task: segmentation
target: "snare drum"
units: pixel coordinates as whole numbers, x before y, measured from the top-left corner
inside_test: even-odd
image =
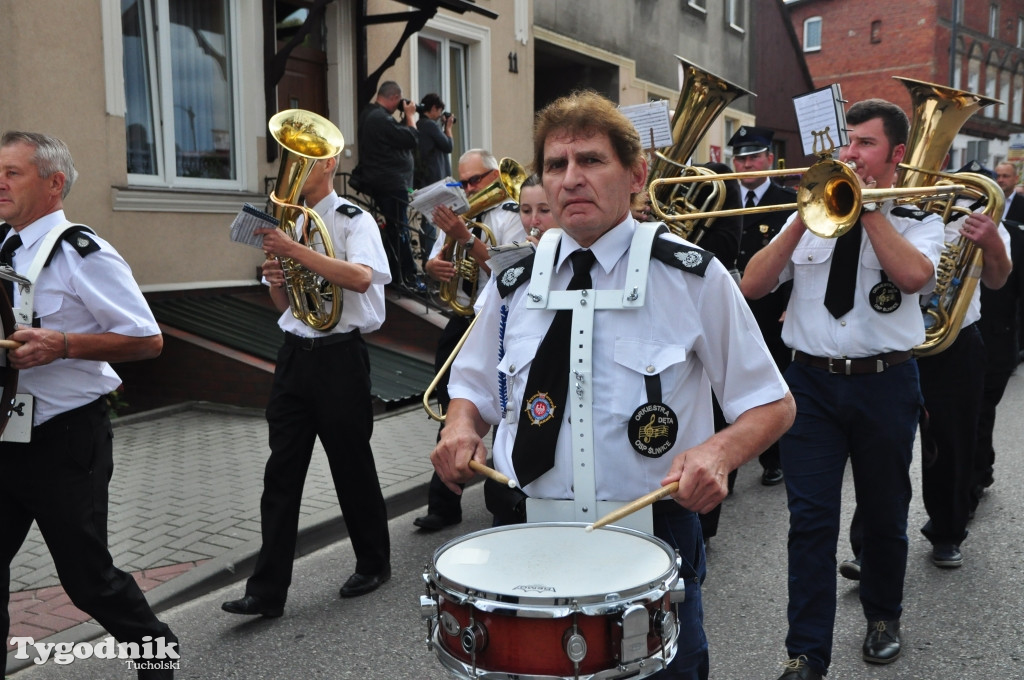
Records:
[[[678,577],[679,558],[666,543],[649,535],[626,528],[610,526],[587,533],[583,523],[539,523],[500,527],[476,532],[445,543],[436,552],[424,575],[428,594],[420,601],[429,624],[429,642],[443,665],[458,678],[501,680],[539,678],[592,679],[645,677],[664,668],[675,655],[678,631],[672,602],[680,601],[684,591]]]

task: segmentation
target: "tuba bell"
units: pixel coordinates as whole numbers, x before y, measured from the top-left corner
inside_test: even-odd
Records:
[[[317,162],[336,156],[344,146],[343,135],[332,122],[314,113],[298,109],[289,109],[275,114],[270,120],[268,126],[271,135],[284,148],[274,191],[269,196],[272,206],[270,213],[279,220],[279,227],[292,239],[333,259],[334,251],[330,233],[317,213],[301,204],[300,194],[310,172]],[[342,310],[343,297],[341,288],[289,258],[279,258],[284,275],[292,315],[317,331],[329,331],[338,323]],[[299,214],[304,216],[301,234],[296,224]]]
[[[710,126],[730,103],[739,97],[753,93],[708,72],[677,56],[684,75],[684,81],[671,125],[674,145],[655,152],[649,173],[650,186],[648,190],[653,213],[680,237],[696,242],[714,219],[696,220],[689,217],[691,213],[707,213],[721,210],[725,200],[725,183],[717,180],[709,169],[686,164]],[[687,186],[671,185],[658,181],[681,176],[697,178]]]
[[[945,224],[970,211],[955,204],[957,199],[984,200],[984,212],[997,223],[1001,220],[1005,199],[1003,192],[993,180],[977,173],[944,173],[940,170],[959,130],[972,115],[985,106],[1002,102],[978,94],[904,77],[895,77],[908,89],[912,103],[911,125],[904,160],[897,168],[896,186],[914,187],[932,183],[954,183],[966,187],[955,195],[942,201],[930,201],[921,208],[940,214]],[[913,349],[916,356],[928,356],[940,353],[955,341],[967,312],[982,272],[982,252],[973,242],[961,236],[954,242],[945,244],[936,273],[936,285],[931,296],[921,301],[925,327],[925,341]]]
[[[450,236],[447,235],[439,257],[451,261],[455,268],[455,274],[449,281],[440,283],[439,296],[459,316],[473,315],[473,304],[479,291],[479,264],[467,251],[465,247]],[[499,177],[491,183],[469,197],[470,208],[461,216],[467,221],[469,229],[480,228],[482,235],[480,239],[490,246],[497,245],[493,232],[484,223],[471,221],[476,217],[510,199],[518,203],[520,187],[527,177],[525,171],[519,163],[510,158],[502,158],[499,164]],[[470,299],[468,304],[461,303],[458,299],[459,290],[465,291]]]

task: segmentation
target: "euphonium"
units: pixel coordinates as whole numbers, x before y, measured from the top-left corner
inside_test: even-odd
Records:
[[[465,247],[447,235],[440,254],[440,258],[449,260],[455,266],[455,275],[449,280],[440,284],[439,297],[450,306],[455,313],[462,316],[473,315],[473,303],[479,290],[479,264],[467,251]],[[503,158],[499,164],[499,178],[469,197],[470,208],[461,216],[467,220],[469,229],[479,228],[482,234],[481,240],[489,246],[497,245],[493,233],[488,226],[471,220],[484,212],[499,205],[508,198],[518,202],[520,186],[527,177],[521,165],[511,158]],[[469,301],[466,305],[458,301],[458,294],[460,290],[468,293]]]
[[[721,112],[736,98],[751,93],[745,89],[707,72],[677,56],[684,79],[676,109],[671,123],[674,145],[655,152],[649,173],[652,184],[648,189],[653,213],[679,236],[697,242],[714,218],[701,221],[690,218],[689,213],[706,213],[720,210],[725,200],[725,184],[712,178],[714,173],[704,168],[685,165],[698,143]],[[692,182],[689,187],[668,186],[663,183],[653,184],[654,181],[680,176],[697,177],[703,181]],[[698,195],[703,198],[698,205]]]
[[[897,186],[914,187],[936,182],[943,183],[953,182],[966,186],[964,190],[942,202],[931,201],[922,208],[942,215],[945,224],[969,211],[956,205],[956,198],[985,199],[984,212],[997,223],[1001,220],[1005,198],[1003,192],[993,180],[975,173],[939,173],[959,129],[972,115],[985,106],[1000,102],[994,99],[957,89],[902,77],[897,77],[909,91],[913,108],[909,135],[903,162],[898,167],[896,181]],[[932,294],[922,301],[925,329],[925,341],[913,349],[917,356],[929,356],[942,352],[955,341],[980,278],[983,264],[981,250],[971,241],[961,236],[955,242],[946,244],[936,271],[936,285]]]
[[[274,191],[269,195],[272,205],[271,214],[280,221],[280,228],[292,239],[333,258],[334,252],[330,233],[319,215],[314,211],[301,205],[300,195],[303,185],[317,162],[336,156],[344,146],[343,135],[332,122],[312,112],[296,109],[289,109],[278,113],[271,118],[268,125],[271,134],[284,150]],[[343,298],[341,288],[289,258],[278,258],[282,267],[291,310],[295,317],[316,330],[328,331],[336,325],[341,315]],[[300,213],[304,216],[302,231],[298,232],[296,221]]]

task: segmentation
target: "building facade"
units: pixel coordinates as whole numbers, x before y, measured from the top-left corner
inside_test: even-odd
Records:
[[[892,76],[901,76],[952,87],[983,95],[1001,102],[984,108],[964,125],[953,146],[949,166],[955,170],[971,160],[978,160],[989,168],[1015,154],[1011,148],[1024,130],[1024,0],[918,0],[898,4],[881,0],[793,0],[787,3],[794,30],[800,39],[807,65],[818,87],[839,81],[845,98],[852,101],[874,96],[892,100],[910,113],[911,101],[907,88]]]

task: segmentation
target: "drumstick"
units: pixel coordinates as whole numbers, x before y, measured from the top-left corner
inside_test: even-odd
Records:
[[[516,482],[503,474],[479,462],[472,458],[469,463],[469,467],[473,470],[499,483],[508,485],[509,488],[516,488]]]
[[[0,339],[0,348],[5,349],[16,349],[22,345],[23,343],[11,340],[4,339]]]
[[[585,531],[590,532],[597,528],[610,524],[653,503],[658,500],[677,491],[678,489],[678,482],[673,482],[668,485],[662,487],[643,496],[607,514],[603,517],[586,527]]]

